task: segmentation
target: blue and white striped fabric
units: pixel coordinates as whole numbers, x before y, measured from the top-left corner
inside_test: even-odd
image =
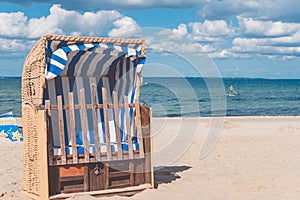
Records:
[[[107,49],[116,50],[123,53],[124,54],[129,57],[132,56],[137,56],[141,55],[141,49],[140,45],[137,49],[130,48],[123,46],[117,46],[108,44],[96,43],[85,44],[83,43],[78,43],[80,44],[76,44],[64,46],[54,51],[51,56],[50,61],[47,68],[45,76],[47,80],[52,79],[61,74],[65,67],[68,61],[68,54],[73,51],[91,51],[92,49],[100,47],[101,48]],[[141,70],[142,67],[145,62],[145,58],[143,58],[138,64],[137,62],[138,67],[138,71],[142,71]],[[135,62],[135,60],[132,61]]]
[[[8,112],[10,113],[7,113],[0,115],[0,137],[8,138],[10,140],[14,142],[22,142],[23,140],[23,134],[21,133],[17,124],[17,122],[12,112]]]
[[[51,105],[57,105],[57,96],[61,95],[63,104],[68,104],[68,93],[73,92],[75,104],[80,104],[79,95],[80,89],[85,88],[85,100],[87,104],[91,104],[91,84],[96,84],[97,90],[98,103],[102,103],[102,87],[106,88],[108,92],[108,103],[112,104],[112,91],[118,92],[118,99],[119,103],[124,103],[124,95],[128,96],[128,104],[134,103],[137,96],[138,76],[141,76],[142,68],[145,62],[146,58],[141,56],[141,44],[122,44],[118,45],[99,43],[92,43],[88,44],[80,43],[75,44],[61,41],[48,41],[46,52],[47,52],[46,88],[44,94],[44,100],[50,100]],[[114,115],[113,110],[109,109],[108,114],[110,130],[112,151],[116,150],[115,123],[116,117],[120,119],[120,130],[122,146],[123,150],[126,150],[127,137],[126,139],[125,110],[120,108],[119,117]],[[99,119],[98,124],[99,135],[102,153],[106,151],[106,144],[103,109],[98,111]],[[58,118],[52,117],[53,144],[55,148],[54,155],[60,155],[60,143],[58,125]],[[94,131],[92,114],[89,109],[87,112],[88,130],[88,138],[91,149],[94,144]],[[65,138],[67,152],[71,152],[71,139],[69,123],[65,123]],[[79,110],[75,110],[75,117],[76,131],[80,139],[82,139],[82,130]],[[130,107],[130,129],[133,130],[133,109]],[[65,122],[69,122],[69,111],[65,110],[63,116]],[[140,149],[137,142],[132,145],[134,150]],[[57,116],[57,110],[51,110],[51,116]],[[135,137],[134,130],[131,137]],[[79,150],[82,144],[78,143]]]

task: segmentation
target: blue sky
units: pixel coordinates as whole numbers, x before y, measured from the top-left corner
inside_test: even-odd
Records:
[[[204,75],[210,76],[209,69],[216,67],[222,77],[282,78],[300,78],[300,13],[298,9],[300,5],[300,1],[290,0],[281,1],[277,0],[172,0],[154,0],[150,1],[142,0],[129,0],[125,1],[109,0],[75,0],[71,1],[17,0],[1,0],[0,5],[0,76],[21,76],[24,60],[36,41],[44,34],[81,35],[100,37],[144,37],[147,41],[147,46],[150,50],[147,56],[149,65],[145,67],[145,73],[156,71],[149,68],[162,65],[173,67],[185,76],[198,76],[195,72],[177,60],[173,59],[173,55],[181,55],[188,54],[199,58],[199,63]],[[172,52],[166,56],[162,51]]]

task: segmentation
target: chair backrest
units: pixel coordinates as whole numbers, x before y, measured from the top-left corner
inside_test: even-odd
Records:
[[[79,42],[75,43],[68,43],[64,41],[48,41],[47,46],[47,69],[45,75],[47,80],[43,100],[50,100],[50,104],[57,104],[57,96],[62,96],[62,104],[68,104],[68,94],[72,91],[74,98],[74,103],[77,104],[79,103],[80,90],[84,88],[85,92],[85,102],[91,105],[91,84],[95,84],[97,89],[97,94],[98,102],[102,104],[102,92],[101,88],[106,88],[107,92],[107,97],[108,103],[112,103],[112,95],[114,90],[118,95],[118,102],[124,103],[124,95],[128,97],[128,103],[131,104],[138,98],[138,90],[141,83],[139,78],[145,59],[141,51],[141,44],[120,43],[114,44],[109,41],[105,43],[96,42],[86,43]],[[88,132],[93,132],[94,128],[92,116],[92,112],[87,111]],[[75,111],[76,127],[76,131],[82,132],[79,109]],[[52,129],[53,133],[59,133],[58,126],[58,118],[52,118]],[[68,122],[64,127],[67,134],[66,139],[66,145],[68,145],[70,136],[70,128]],[[53,142],[54,146],[60,146],[59,134],[53,134]],[[109,123],[114,123],[116,117],[111,109],[108,113]],[[104,132],[104,127],[100,124],[104,122],[103,115],[100,109],[99,114],[100,115],[99,122],[100,126],[98,130]],[[126,141],[123,133],[124,127],[123,120],[121,120],[121,140]],[[65,111],[63,115],[65,121],[69,121],[69,114]],[[124,116],[124,110],[120,109],[119,117]],[[130,118],[132,118],[133,109],[130,107]],[[106,142],[104,137],[100,137],[100,142]],[[51,115],[56,115],[55,110],[50,112],[55,112]],[[113,142],[115,137],[112,136]],[[112,124],[110,127],[113,128]]]

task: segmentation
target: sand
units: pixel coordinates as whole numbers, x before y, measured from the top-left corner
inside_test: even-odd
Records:
[[[154,119],[153,123],[155,180],[157,188],[146,190],[131,197],[106,197],[101,199],[127,199],[134,200],[141,199],[145,200],[160,199],[202,199],[206,200],[229,199],[300,199],[300,193],[300,117],[227,117],[223,118],[191,118],[187,119],[173,118]],[[1,160],[0,175],[0,199],[28,199],[21,194],[22,182],[22,143],[12,143],[1,140],[0,151]],[[77,200],[90,199],[96,199],[95,197],[83,196],[76,196],[69,199]]]

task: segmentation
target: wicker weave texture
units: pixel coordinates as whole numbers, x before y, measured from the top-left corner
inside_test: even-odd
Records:
[[[43,178],[38,176],[39,172],[39,166],[40,168],[39,162],[40,160],[38,152],[39,152],[38,145],[38,138],[37,127],[34,108],[31,105],[27,104],[23,106],[23,118],[27,119],[27,120],[23,125],[23,129],[25,133],[27,133],[26,137],[24,137],[24,165],[23,188],[24,190],[34,194],[39,195],[39,186],[40,178]]]

